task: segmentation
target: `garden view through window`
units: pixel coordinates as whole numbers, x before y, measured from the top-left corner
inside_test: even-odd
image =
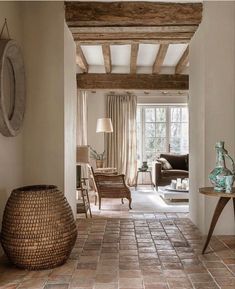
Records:
[[[169,153],[183,154],[188,153],[189,140],[188,131],[188,105],[137,105],[137,152],[138,168],[143,161],[147,161],[150,167],[152,163],[161,153]]]

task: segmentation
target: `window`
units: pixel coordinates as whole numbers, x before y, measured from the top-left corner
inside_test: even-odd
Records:
[[[151,165],[151,163],[160,153],[169,152],[181,154],[188,153],[188,109],[187,105],[157,105],[153,106],[147,105],[138,105],[137,110],[137,157],[139,167],[142,161],[148,161],[148,164]]]

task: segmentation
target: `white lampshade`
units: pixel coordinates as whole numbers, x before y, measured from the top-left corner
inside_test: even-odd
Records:
[[[77,164],[89,164],[90,160],[90,150],[89,146],[78,146],[77,149],[77,153],[76,158]]]
[[[113,132],[113,127],[112,122],[110,118],[99,118],[97,121],[96,133],[101,132],[109,133]]]

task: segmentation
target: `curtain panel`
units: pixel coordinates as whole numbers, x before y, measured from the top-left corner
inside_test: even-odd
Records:
[[[107,117],[111,118],[113,125],[113,133],[107,134],[106,141],[107,165],[109,167],[113,167],[117,168],[118,172],[126,175],[126,180],[129,185],[134,185],[136,176],[137,168],[136,145],[137,147],[136,136],[136,120],[137,102],[137,98],[135,95],[131,95],[108,95],[106,101],[106,109]]]
[[[87,113],[87,95],[85,91],[78,91],[77,96],[77,146],[83,145],[87,145]]]

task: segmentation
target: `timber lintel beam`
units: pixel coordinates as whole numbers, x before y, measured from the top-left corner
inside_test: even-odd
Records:
[[[90,73],[88,74],[77,74],[77,85],[78,89],[122,89],[151,90],[188,90],[189,86],[189,82],[188,75],[181,75],[149,74],[102,74]]]

